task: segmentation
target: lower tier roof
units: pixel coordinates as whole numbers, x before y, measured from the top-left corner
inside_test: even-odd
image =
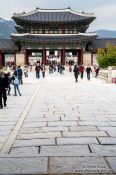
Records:
[[[11,39],[0,39],[0,51],[13,51],[18,50],[18,48],[15,42]]]
[[[97,36],[96,33],[86,33],[70,34],[32,34],[26,33],[24,34],[12,34],[11,37],[12,37],[14,41],[18,41],[31,42],[46,43],[62,42],[64,43],[67,42],[81,42],[88,41],[86,42],[94,40]]]
[[[106,48],[106,44],[109,43],[115,46],[116,46],[116,38],[99,38],[91,42],[88,46],[88,50],[95,51],[100,48],[104,48],[105,49]]]

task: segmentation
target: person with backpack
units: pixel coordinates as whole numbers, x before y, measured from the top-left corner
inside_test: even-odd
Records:
[[[15,75],[13,75],[12,79],[14,87],[14,96],[17,96],[17,91],[20,96],[21,96],[20,90],[19,87],[19,80],[17,76]]]

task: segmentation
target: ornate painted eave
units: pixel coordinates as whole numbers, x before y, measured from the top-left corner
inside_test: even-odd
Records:
[[[32,34],[26,33],[24,34],[12,34],[11,37],[12,37],[14,41],[19,42],[29,42],[44,43],[51,43],[66,42],[66,43],[69,42],[67,43],[78,42],[87,42],[92,41],[97,37],[96,33],[86,33],[70,34]]]
[[[20,20],[18,21],[34,22],[73,22],[88,21],[92,22],[95,18],[96,17],[92,14],[88,13],[81,12],[83,13],[76,12],[69,8],[63,9],[44,9],[36,8],[36,10],[26,13],[25,12],[21,13],[14,13],[13,17],[12,17],[15,21]]]

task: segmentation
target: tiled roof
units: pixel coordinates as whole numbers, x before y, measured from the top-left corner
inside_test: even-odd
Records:
[[[43,43],[47,43],[52,42],[50,43],[59,42],[78,42],[89,41],[93,40],[98,36],[94,33],[95,34],[90,33],[89,35],[89,33],[83,34],[84,33],[74,34],[30,34],[26,33],[28,34],[12,34],[12,38],[16,41],[34,42]]]
[[[82,13],[76,12],[70,9],[71,8],[63,9],[55,9],[57,10],[51,9],[52,10],[48,9],[43,9],[37,8],[36,10],[28,13],[23,12],[25,13],[17,14],[15,12],[12,18],[15,20],[17,19],[26,21],[41,22],[65,22],[84,21],[89,20],[91,22],[96,18],[92,15],[94,14],[83,13],[85,12]]]
[[[111,44],[116,46],[116,38],[100,38],[98,39],[97,39],[91,42],[88,46],[89,50],[97,50],[99,48],[105,48],[107,43],[111,43]]]
[[[11,39],[0,39],[0,50],[10,51],[14,50],[18,50],[18,48],[14,41]]]

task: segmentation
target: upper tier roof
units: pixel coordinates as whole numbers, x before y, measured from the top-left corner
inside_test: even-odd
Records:
[[[95,18],[93,14],[86,13],[82,12],[83,13],[76,12],[70,9],[71,8],[61,9],[44,9],[36,8],[36,10],[26,13],[25,12],[21,13],[14,13],[13,17],[11,17],[15,20],[20,20],[32,22],[76,22],[86,20],[92,22]]]

